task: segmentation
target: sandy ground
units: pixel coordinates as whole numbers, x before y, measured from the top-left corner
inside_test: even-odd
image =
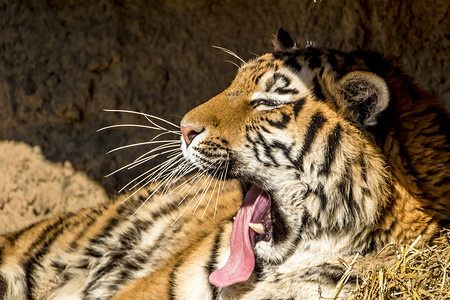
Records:
[[[177,121],[186,111],[220,92],[233,80],[236,67],[225,60],[238,61],[210,46],[215,45],[229,48],[246,60],[270,49],[270,39],[280,26],[295,34],[300,45],[312,40],[319,47],[328,47],[347,51],[361,49],[376,51],[398,59],[398,64],[424,88],[435,94],[441,103],[450,109],[449,52],[449,4],[448,0],[426,1],[312,1],[262,1],[256,6],[247,1],[153,1],[146,3],[139,1],[11,1],[0,1],[0,170],[0,233],[16,229],[46,217],[105,201],[114,196],[119,187],[150,166],[106,178],[106,174],[134,159],[142,150],[130,150],[104,155],[112,148],[125,144],[149,140],[149,131],[134,129],[115,129],[97,133],[96,130],[106,125],[146,121],[126,114],[102,112],[104,108],[139,110]]]
[[[32,147],[24,143],[11,141],[0,142],[0,165],[2,169],[2,179],[0,183],[0,190],[8,193],[0,192],[0,209],[2,213],[0,220],[0,227],[2,232],[7,232],[24,227],[40,219],[76,210],[89,206],[108,201],[107,195],[99,184],[89,179],[84,173],[75,171],[69,161],[61,163],[53,163],[46,160],[38,146]]]

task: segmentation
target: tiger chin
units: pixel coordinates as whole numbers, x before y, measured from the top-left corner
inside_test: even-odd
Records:
[[[420,236],[419,245],[431,241],[450,221],[450,175],[449,116],[428,94],[418,89],[407,76],[377,54],[361,51],[349,53],[310,47],[300,48],[285,30],[280,29],[274,42],[274,51],[244,63],[239,69],[236,78],[225,91],[187,113],[181,121],[181,148],[185,161],[225,183],[217,200],[217,215],[208,212],[203,219],[197,214],[182,215],[177,223],[173,222],[188,206],[188,200],[199,193],[214,194],[211,189],[203,191],[191,190],[184,195],[171,194],[168,198],[156,193],[145,206],[139,205],[152,189],[136,194],[123,204],[119,201],[107,206],[85,210],[75,214],[44,221],[22,231],[0,238],[0,298],[57,299],[309,299],[331,296],[346,268],[340,261],[355,261],[353,272],[339,297],[349,297],[358,270],[369,267],[376,254],[386,245],[411,243]],[[208,209],[207,203],[199,203],[198,207]]]

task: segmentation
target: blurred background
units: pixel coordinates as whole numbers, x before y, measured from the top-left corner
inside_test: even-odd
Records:
[[[450,111],[449,48],[450,21],[448,0],[424,1],[404,1],[380,0],[358,1],[305,0],[299,1],[275,0],[266,1],[158,0],[150,1],[64,0],[32,1],[2,0],[0,4],[0,169],[0,233],[24,225],[37,219],[102,201],[116,194],[119,188],[149,166],[105,178],[106,174],[130,162],[144,150],[127,150],[105,155],[113,147],[149,140],[149,131],[135,128],[95,131],[105,126],[130,122],[145,123],[146,119],[126,114],[104,112],[103,109],[126,109],[150,113],[178,123],[183,114],[226,88],[234,77],[237,68],[226,60],[239,61],[211,46],[220,46],[230,49],[246,60],[271,50],[271,39],[280,27],[287,29],[302,46],[311,40],[317,46],[349,51],[360,49],[375,51],[396,59],[400,67],[414,78],[418,85],[434,94],[445,107]],[[18,213],[22,218],[12,222]]]

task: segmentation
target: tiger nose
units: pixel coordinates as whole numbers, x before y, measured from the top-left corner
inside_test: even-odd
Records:
[[[192,142],[196,136],[200,134],[202,130],[199,130],[195,128],[192,126],[186,126],[186,127],[181,125],[180,127],[183,138],[186,143],[187,146],[189,146]]]

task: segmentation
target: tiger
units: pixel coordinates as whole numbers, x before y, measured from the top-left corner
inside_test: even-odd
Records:
[[[343,288],[336,294],[336,285],[349,268],[342,261],[355,263],[353,270],[369,266],[375,255],[389,244],[415,243],[419,246],[432,241],[450,221],[450,170],[449,115],[430,94],[422,90],[390,60],[377,53],[359,50],[349,53],[312,46],[300,47],[284,29],[280,29],[274,39],[273,51],[241,63],[234,81],[223,92],[185,114],[180,123],[178,148],[183,164],[166,178],[171,182],[161,191],[161,181],[151,182],[125,198],[119,197],[114,202],[46,220],[0,238],[0,299],[317,299],[323,297],[349,297],[358,275],[352,272]],[[197,169],[196,175],[185,175],[190,167]]]

